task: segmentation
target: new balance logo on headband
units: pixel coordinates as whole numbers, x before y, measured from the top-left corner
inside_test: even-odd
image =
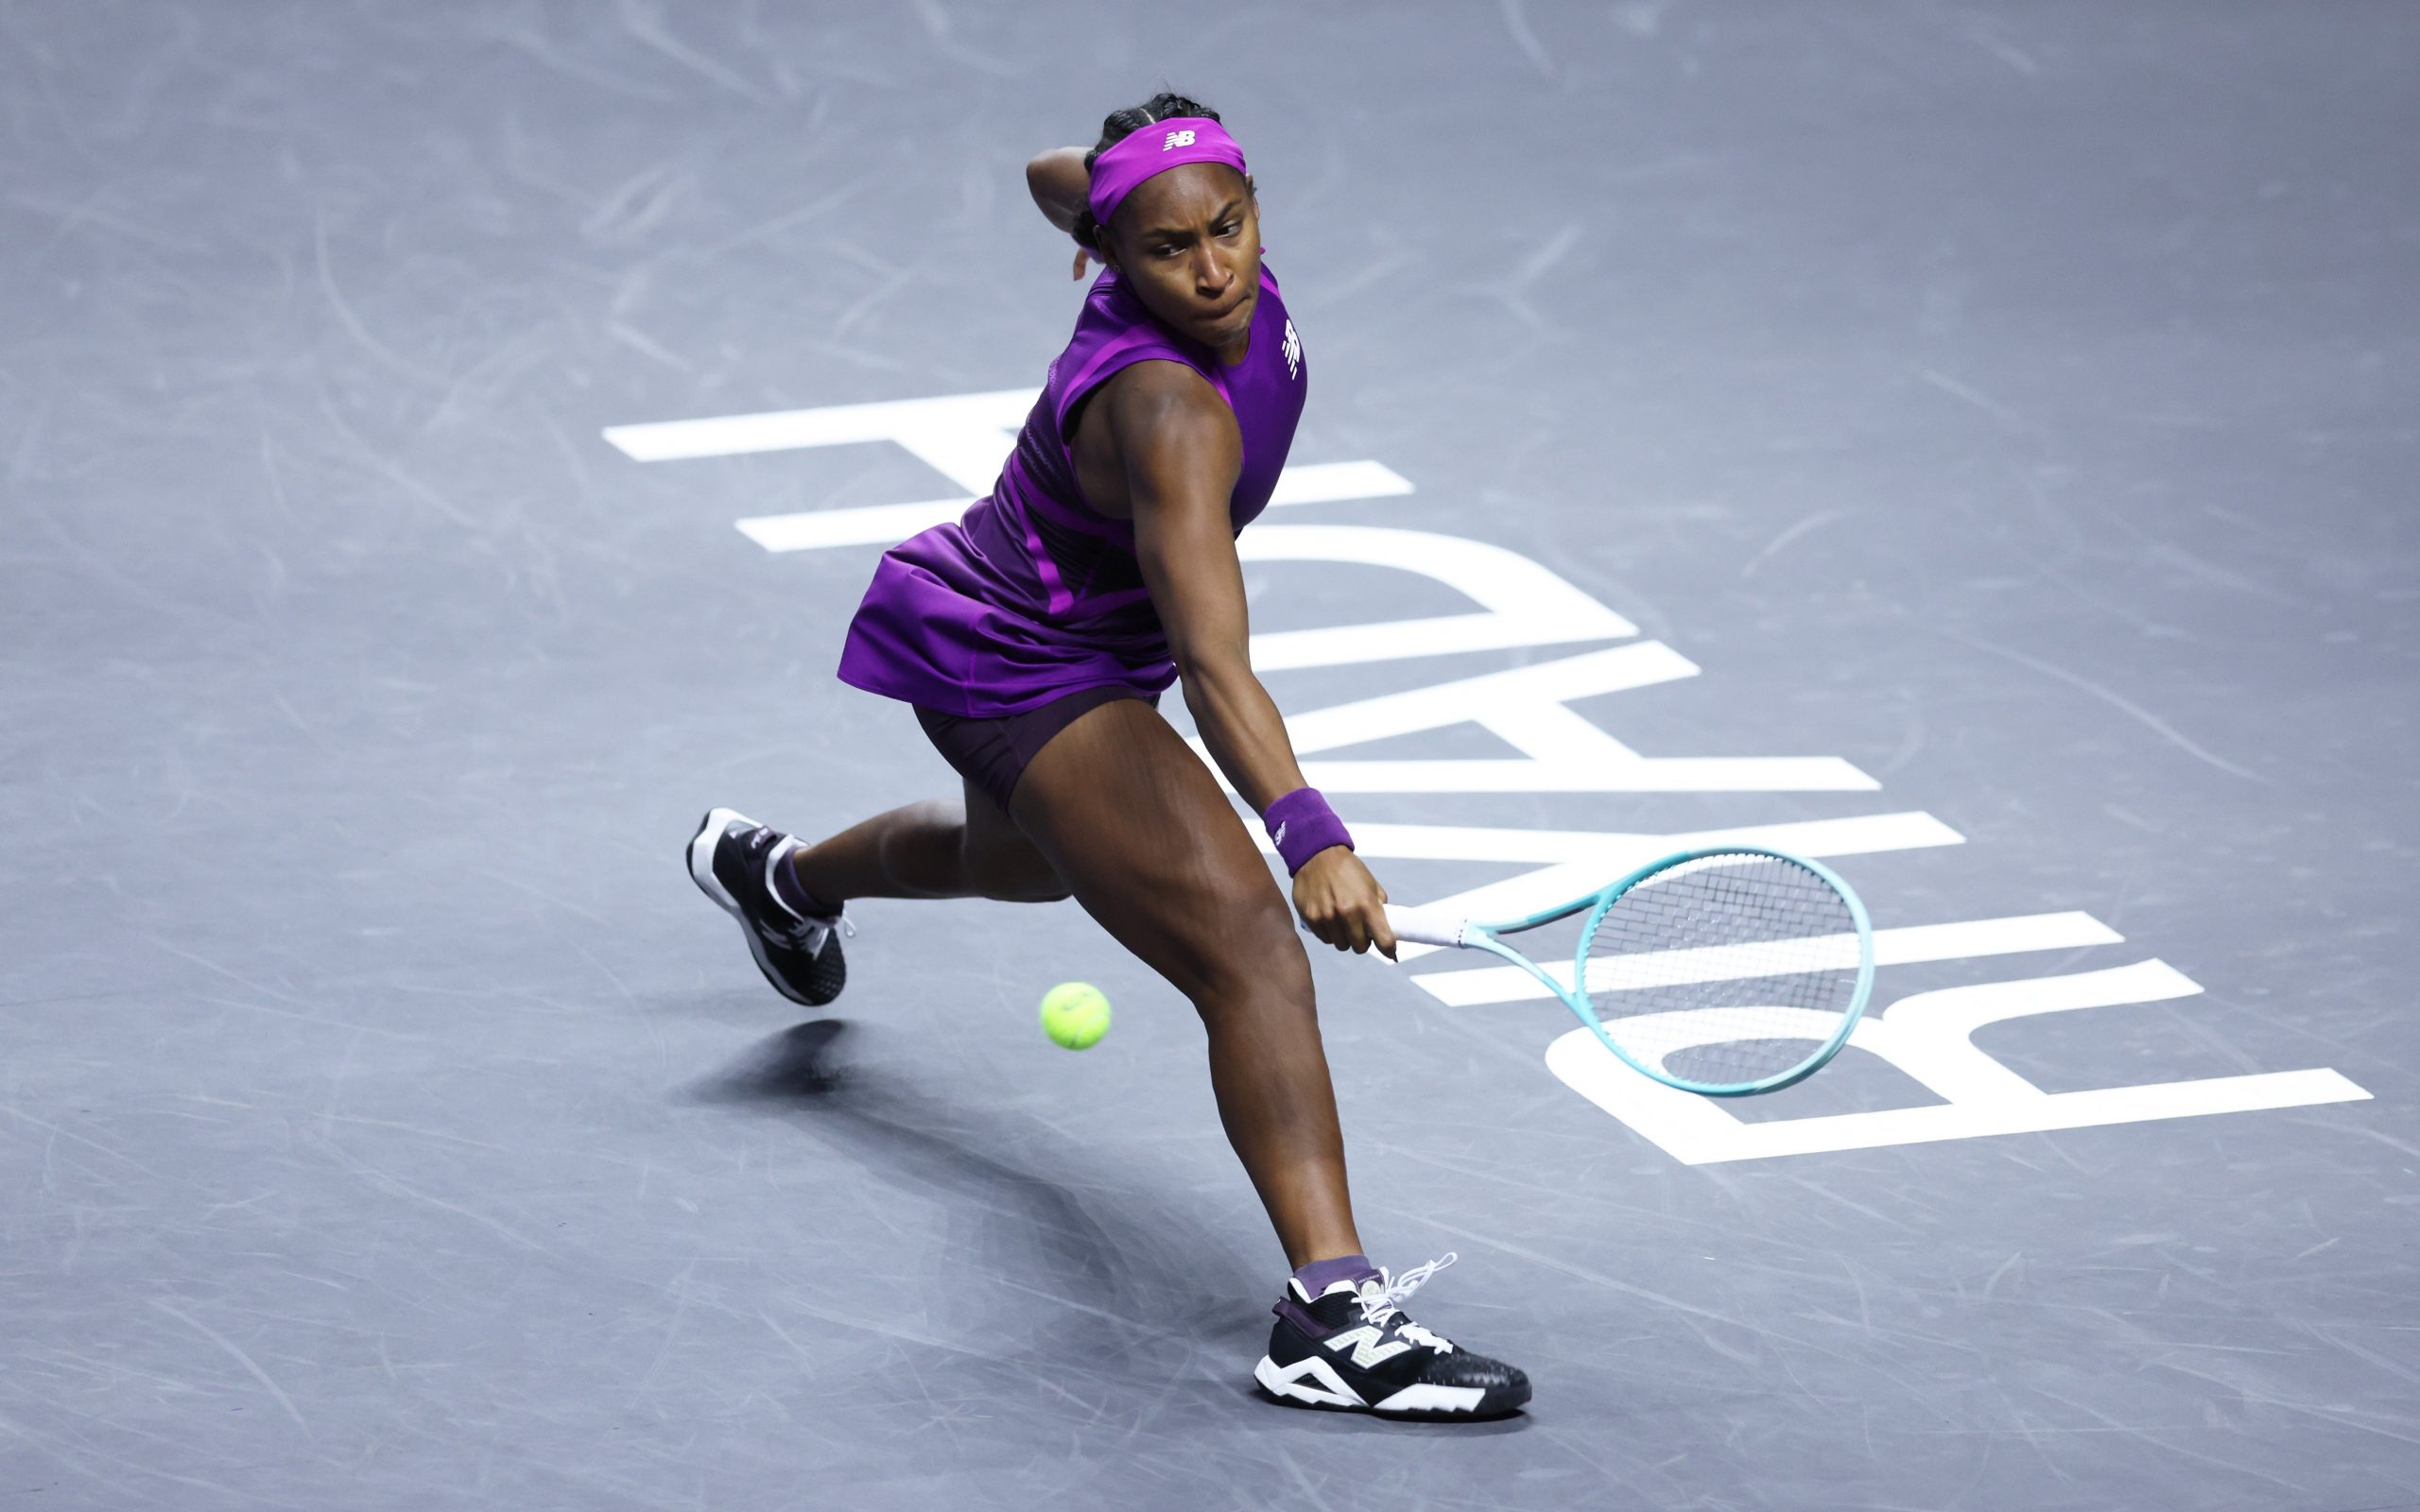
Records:
[[[1164,152],[1182,146],[1191,146],[1196,144],[1197,138],[1195,130],[1188,129],[1167,132],[1163,147]]]

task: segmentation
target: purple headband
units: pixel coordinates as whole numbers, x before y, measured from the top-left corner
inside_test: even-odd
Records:
[[[1092,166],[1087,200],[1096,223],[1105,228],[1122,200],[1147,180],[1171,168],[1192,163],[1218,163],[1230,166],[1239,174],[1248,172],[1241,149],[1219,123],[1204,117],[1170,117],[1136,130],[1098,154]]]

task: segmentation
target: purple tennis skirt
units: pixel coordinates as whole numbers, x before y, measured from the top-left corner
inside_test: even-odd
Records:
[[[941,754],[977,792],[982,792],[1006,814],[1013,789],[1031,762],[1050,740],[1090,709],[1122,698],[1139,698],[1156,708],[1158,697],[1119,684],[1078,690],[1028,712],[998,717],[971,717],[945,713],[922,705],[913,706],[919,724]]]

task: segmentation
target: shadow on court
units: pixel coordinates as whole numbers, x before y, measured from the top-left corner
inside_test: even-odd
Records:
[[[1182,1220],[1134,1193],[1099,1188],[1087,1194],[1032,1171],[1024,1157],[1045,1155],[1038,1127],[1016,1131],[973,1108],[944,1105],[912,1087],[896,1069],[849,1062],[843,1046],[860,1037],[847,1019],[822,1019],[797,1024],[761,1041],[733,1065],[690,1089],[692,1100],[808,1120],[883,1188],[936,1202],[951,1214],[973,1213],[972,1234],[964,1218],[952,1216],[951,1258],[958,1265],[979,1264],[990,1282],[1025,1288],[1069,1307],[1139,1320],[1146,1297],[1164,1307],[1173,1295],[1208,1304],[1219,1284],[1206,1276],[1196,1280],[1156,1259],[1148,1278],[1138,1274],[1132,1258],[1171,1248],[1180,1256],[1210,1246],[1207,1237],[1188,1244]],[[1051,1161],[1064,1169],[1081,1168],[1070,1158]]]
[[[846,1049],[857,1037],[851,1020],[822,1019],[798,1023],[760,1041],[727,1068],[688,1087],[685,1100],[806,1121],[885,1189],[935,1204],[953,1216],[944,1264],[971,1291],[1007,1290],[1011,1297],[981,1314],[987,1327],[1023,1317],[1026,1329],[921,1338],[913,1329],[886,1331],[978,1358],[1094,1405],[1086,1383],[1124,1408],[1189,1411],[1231,1401],[1252,1428],[1504,1435],[1527,1427],[1526,1413],[1480,1423],[1431,1425],[1290,1408],[1268,1401],[1250,1377],[1265,1344],[1268,1279],[1222,1261],[1232,1246],[1194,1221],[1130,1186],[1061,1181],[1035,1174],[1034,1163],[1082,1173],[1088,1164],[1077,1149],[1055,1150],[1005,1120],[942,1104],[888,1069],[852,1060]]]
[[[1064,1181],[1039,1175],[1037,1167],[1084,1172],[1085,1156],[1042,1126],[943,1103],[914,1087],[897,1068],[851,1061],[843,1049],[862,1037],[846,1019],[802,1022],[758,1042],[732,1065],[687,1089],[688,1100],[802,1122],[858,1167],[881,1207],[927,1205],[947,1216],[942,1254],[898,1259],[902,1276],[926,1276],[938,1258],[952,1294],[996,1294],[994,1307],[949,1310],[961,1326],[930,1341],[1043,1374],[1065,1386],[1078,1379],[1097,1382],[1129,1402],[1143,1389],[1214,1397],[1256,1356],[1258,1324],[1236,1300],[1253,1295],[1252,1280],[1218,1259],[1226,1247],[1184,1216],[1129,1186]],[[880,1248],[889,1236],[866,1234],[849,1241]],[[903,1308],[913,1314],[923,1303],[903,1294]]]

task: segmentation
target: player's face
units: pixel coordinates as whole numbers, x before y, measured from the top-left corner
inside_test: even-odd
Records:
[[[1114,219],[1115,265],[1154,316],[1212,349],[1227,349],[1247,336],[1256,306],[1261,252],[1255,203],[1249,180],[1222,163],[1184,163],[1144,181],[1121,204]]]

